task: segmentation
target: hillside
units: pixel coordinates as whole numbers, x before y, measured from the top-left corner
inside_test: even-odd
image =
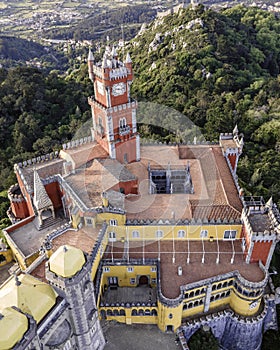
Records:
[[[40,44],[33,41],[15,37],[10,36],[6,36],[0,35],[0,62],[3,67],[8,67],[21,65],[22,66],[30,65],[32,66],[36,66],[39,68],[44,68],[64,70],[66,69],[66,65],[68,61],[64,55],[58,51],[54,50],[50,47],[46,47]]]
[[[196,11],[189,9],[182,11],[180,15],[168,16],[161,20],[154,21],[131,42],[130,50],[136,72],[132,93],[139,101],[153,101],[173,108],[182,113],[195,124],[196,135],[198,128],[206,140],[218,140],[219,132],[231,132],[236,124],[245,137],[245,146],[239,169],[240,183],[247,189],[247,194],[262,195],[267,199],[272,195],[276,201],[280,201],[280,182],[279,177],[280,165],[280,80],[278,75],[280,70],[280,22],[274,15],[256,8],[247,8],[239,6],[217,13],[199,6]],[[156,136],[163,141],[193,141],[194,135],[189,136],[182,125],[184,118],[165,116],[162,112],[161,125],[168,129],[172,126],[173,135]],[[145,123],[159,125],[157,113],[152,112],[141,119]],[[159,133],[159,128],[145,126],[142,130],[146,136],[155,138],[154,134]]]

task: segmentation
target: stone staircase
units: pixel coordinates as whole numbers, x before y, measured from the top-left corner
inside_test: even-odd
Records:
[[[42,223],[40,223],[39,218],[36,216],[33,222],[34,222],[35,227],[40,231],[52,226],[56,226],[55,227],[61,226],[64,222],[62,218],[58,217],[53,218],[52,216],[45,218]]]

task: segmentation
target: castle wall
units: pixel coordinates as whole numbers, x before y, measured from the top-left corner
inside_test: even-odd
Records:
[[[152,240],[159,238],[156,234],[157,231],[162,231],[162,240],[178,240],[185,241],[186,239],[190,240],[201,240],[201,231],[207,231],[207,236],[204,240],[209,240],[214,242],[216,239],[223,240],[225,230],[237,230],[236,239],[237,240],[241,238],[241,231],[242,227],[241,224],[214,224],[210,225],[204,224],[198,225],[194,224],[184,225],[177,225],[165,224],[161,222],[157,225],[149,222],[145,225],[137,225],[121,226],[123,221],[119,221],[117,226],[108,227],[107,232],[111,231],[113,230],[116,234],[116,240],[120,240],[124,236],[133,242],[145,237],[145,240]],[[107,213],[98,214],[98,222],[102,222],[104,220],[108,220],[115,214]],[[139,234],[136,239],[133,233],[133,232],[137,231]]]
[[[252,253],[251,258],[251,262],[256,262],[260,260],[261,260],[264,265],[266,264],[266,261],[269,254],[270,249],[272,245],[272,241],[267,241],[269,242],[254,242],[253,250]]]
[[[136,137],[130,139],[124,140],[125,142],[118,143],[114,146],[116,146],[116,158],[120,163],[124,163],[125,162],[130,163],[136,161]]]
[[[258,315],[254,317],[243,317],[237,316],[232,310],[225,310],[222,312],[215,313],[185,322],[179,330],[179,334],[183,333],[186,340],[188,341],[195,332],[201,327],[205,325],[210,327],[214,335],[219,341],[222,349],[233,350],[257,350],[261,349],[262,337],[263,332],[269,329],[275,329],[277,326],[275,303],[274,299],[266,296],[263,311]]]

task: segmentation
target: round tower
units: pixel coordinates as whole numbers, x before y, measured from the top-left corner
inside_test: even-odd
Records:
[[[51,256],[46,266],[46,277],[50,283],[62,297],[66,299],[69,304],[70,321],[75,337],[77,348],[87,350],[104,349],[105,342],[101,327],[99,322],[95,299],[94,287],[91,278],[91,263],[88,257],[79,249],[68,245],[64,245],[57,249]]]

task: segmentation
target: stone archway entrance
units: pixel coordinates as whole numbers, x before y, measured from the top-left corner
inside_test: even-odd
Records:
[[[149,285],[147,284],[149,284],[149,280],[148,276],[144,275],[143,275],[139,277],[139,283],[138,281],[139,286]]]

